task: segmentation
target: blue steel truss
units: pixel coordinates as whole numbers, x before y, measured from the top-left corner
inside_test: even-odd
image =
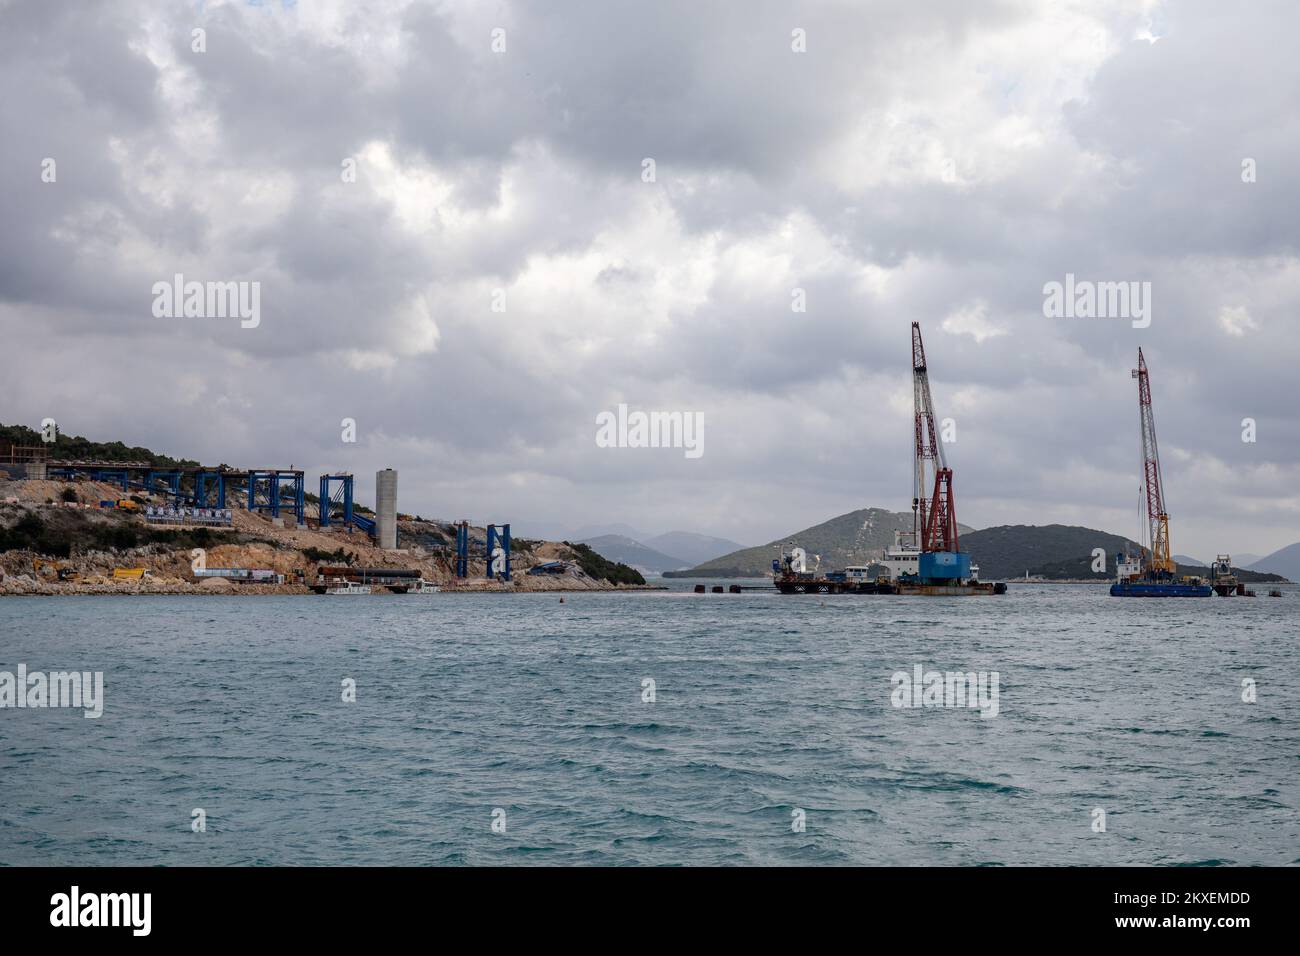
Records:
[[[455,574],[457,578],[466,578],[468,574],[469,531],[467,522],[463,521],[456,525],[456,551]]]
[[[226,492],[225,473],[220,471],[200,470],[194,475],[194,506],[200,508],[207,508],[226,509]],[[216,488],[209,488],[210,484],[214,484]]]
[[[287,510],[291,507],[298,524],[304,523],[305,494],[304,489],[304,472],[275,469],[248,472],[246,490],[248,511],[269,512],[272,518],[279,517],[281,510]],[[284,502],[283,497],[286,490],[292,494],[292,501]]]
[[[334,513],[336,506],[342,509],[342,522],[345,527],[350,527],[356,524],[353,508],[353,476],[349,473],[320,476],[319,507],[320,527],[329,527],[338,518]],[[335,482],[339,487],[331,493],[331,486]]]
[[[156,470],[150,469],[145,472],[144,483],[144,490],[148,493],[162,492],[164,489],[157,487],[157,483],[162,483],[165,487],[165,492],[175,499],[181,498],[180,487],[182,472],[178,470]]]
[[[129,491],[129,471],[124,470],[94,470],[90,472],[90,479],[98,482],[119,484],[124,492]]]

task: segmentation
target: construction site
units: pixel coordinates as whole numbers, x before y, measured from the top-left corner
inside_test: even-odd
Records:
[[[349,594],[601,590],[639,585],[605,571],[608,564],[588,549],[563,543],[512,539],[509,525],[426,519],[397,511],[397,470],[377,471],[375,509],[357,503],[351,472],[319,474],[314,495],[307,491],[305,471],[272,467],[245,469],[164,466],[151,461],[84,460],[52,458],[47,444],[0,444],[0,594],[230,593],[263,594]]]

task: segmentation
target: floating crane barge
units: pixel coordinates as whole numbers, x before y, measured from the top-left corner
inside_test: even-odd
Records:
[[[1138,349],[1138,368],[1132,371],[1132,377],[1138,381],[1138,389],[1147,521],[1145,532],[1149,548],[1143,548],[1143,557],[1147,558],[1145,568],[1140,559],[1124,554],[1117,554],[1117,579],[1110,589],[1111,596],[1128,597],[1210,597],[1215,589],[1199,578],[1177,576],[1177,566],[1171,555],[1168,514],[1165,508],[1162,479],[1153,414],[1149,376],[1143,353]],[[1234,593],[1237,583],[1234,578],[1231,590],[1224,593]]]
[[[914,394],[914,431],[915,435],[913,529],[909,532],[896,531],[894,548],[886,549],[883,562],[890,574],[870,579],[866,567],[852,567],[822,575],[806,571],[806,553],[798,547],[773,562],[774,586],[784,594],[890,594],[936,596],[990,595],[1006,593],[1006,583],[981,583],[972,565],[970,555],[959,551],[952,469],[947,466],[936,426],[923,343],[919,323],[911,323]]]

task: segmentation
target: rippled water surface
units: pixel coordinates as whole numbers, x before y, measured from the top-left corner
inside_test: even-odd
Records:
[[[0,710],[0,862],[10,864],[866,864],[1293,863],[1300,855],[1296,781],[1300,777],[1299,592],[1289,587],[1282,599],[1123,600],[1096,586],[1025,586],[1001,598],[802,597],[685,593],[533,595],[322,597],[7,598],[0,601],[0,670],[103,670],[106,704],[98,721],[71,710]],[[971,710],[894,708],[890,676],[914,666],[1000,673],[999,715],[987,721]],[[357,703],[340,701],[344,678],[356,679]],[[1242,702],[1242,679],[1257,681],[1258,702]],[[207,832],[191,832],[192,809],[206,810]],[[1093,833],[1094,807],[1106,811],[1106,833]],[[505,810],[505,834],[491,829],[495,808]],[[655,681],[656,702],[641,700],[646,678]],[[806,812],[806,832],[792,830],[795,810]]]

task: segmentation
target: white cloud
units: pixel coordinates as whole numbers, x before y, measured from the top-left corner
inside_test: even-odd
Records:
[[[944,331],[952,335],[967,335],[974,339],[977,344],[981,344],[988,339],[1006,335],[1008,330],[993,323],[988,320],[988,304],[983,301],[978,301],[951,313],[944,318],[941,326]]]
[[[1258,329],[1258,325],[1250,315],[1246,307],[1242,306],[1222,306],[1218,314],[1218,323],[1222,330],[1232,337],[1243,337],[1247,331],[1254,331]]]

